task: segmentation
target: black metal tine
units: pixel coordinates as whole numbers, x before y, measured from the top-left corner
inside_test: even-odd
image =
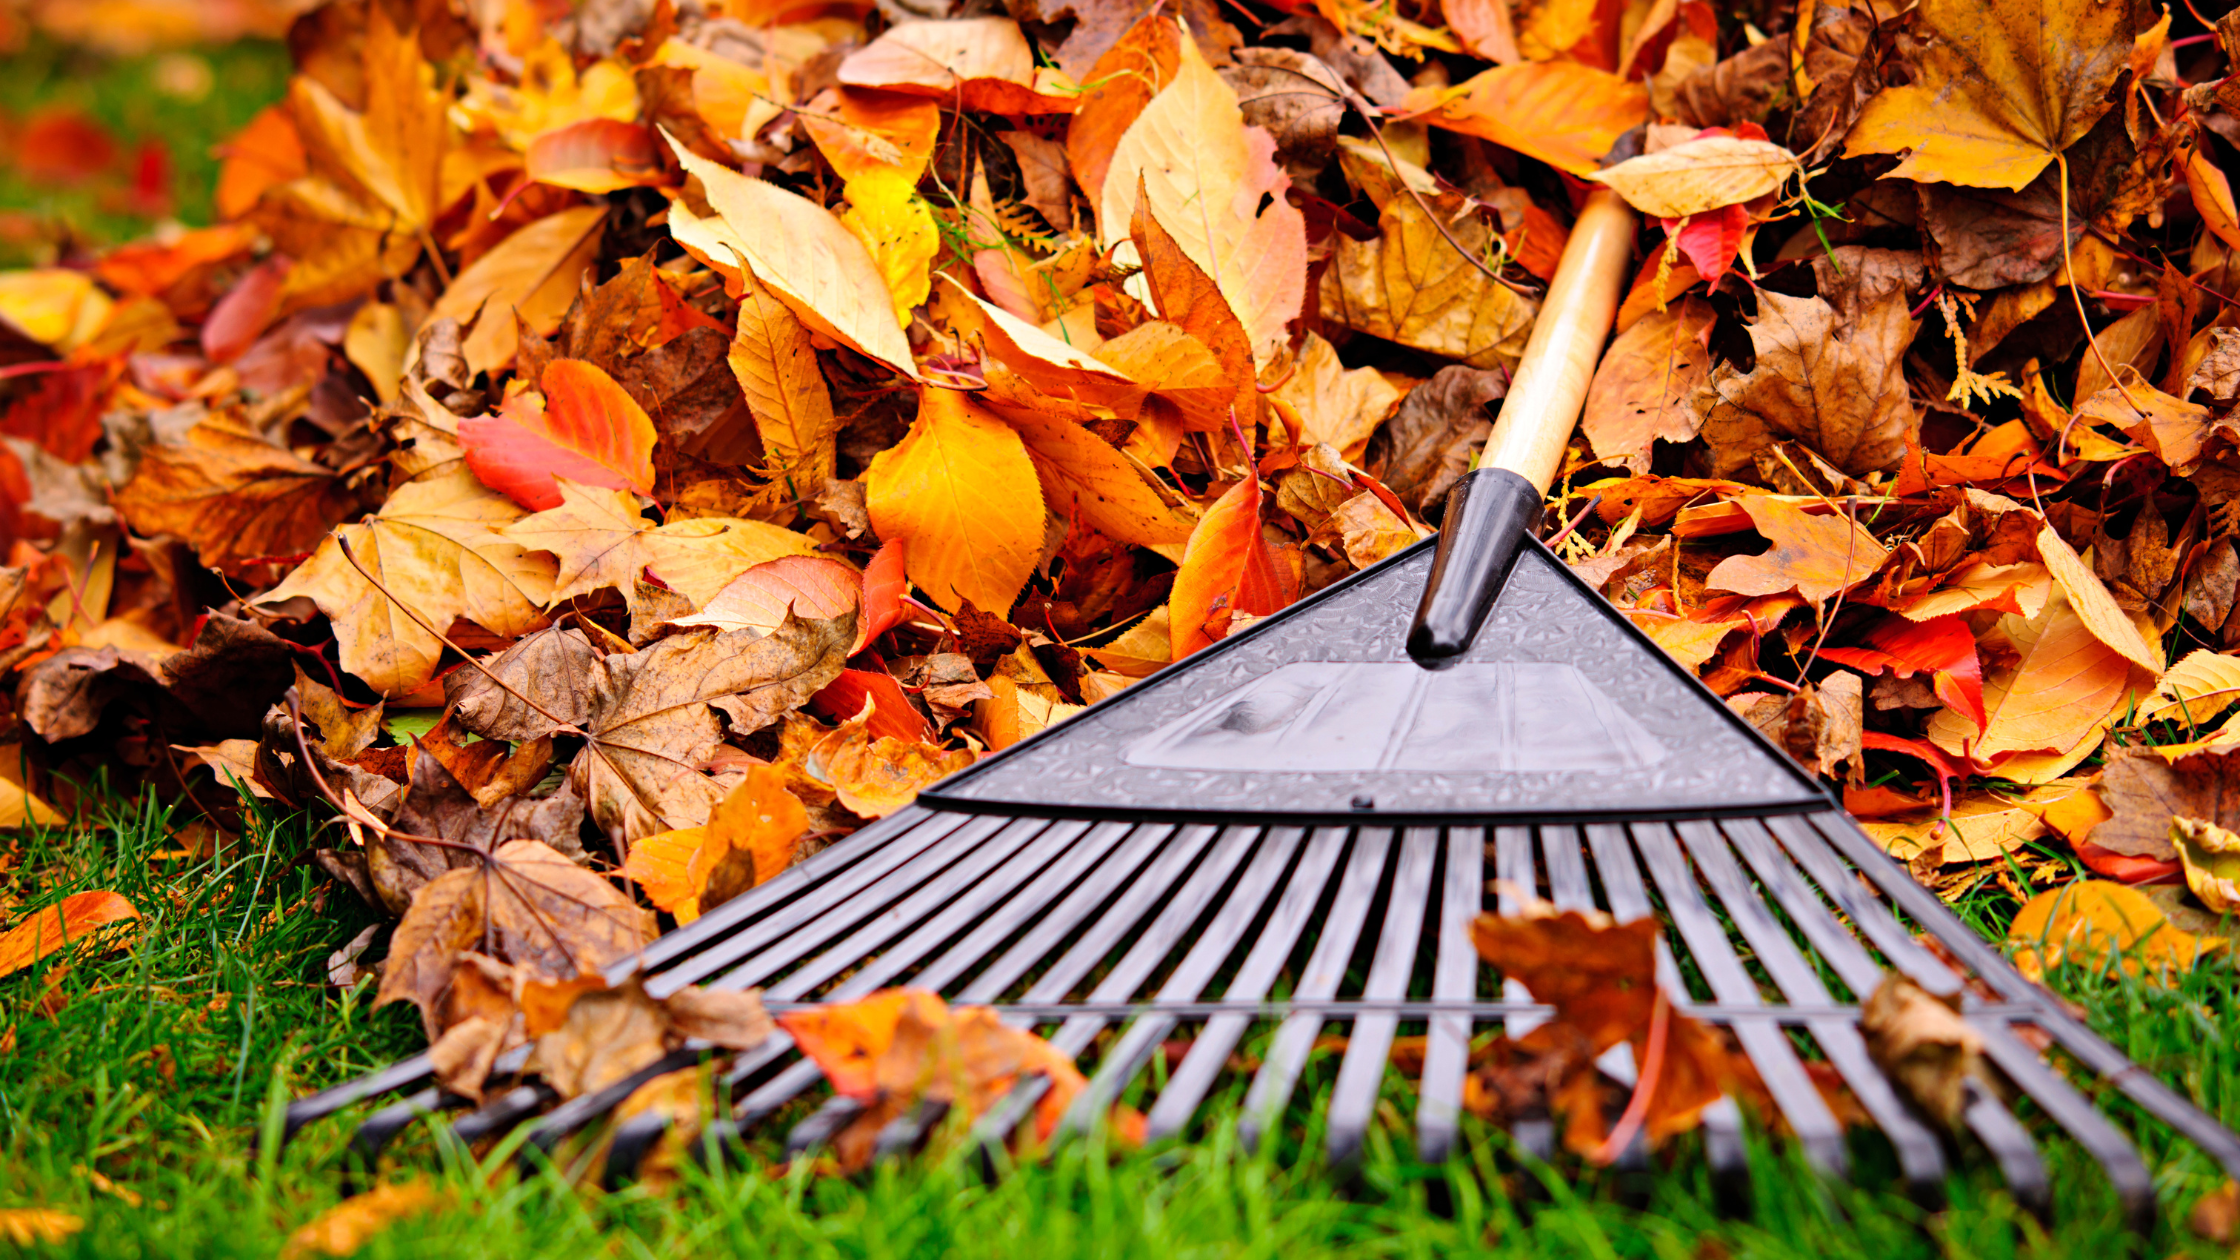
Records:
[[[2006,1076],[2027,1093],[2099,1163],[2115,1189],[2134,1229],[2143,1234],[2151,1231],[2155,1220],[2156,1196],[2152,1178],[2133,1145],[2083,1096],[2046,1065],[2037,1052],[2018,1039],[2006,1020],[1981,1018],[1972,1021],[1982,1038],[1985,1054]]]
[[[959,993],[960,1002],[994,1002],[1073,934],[1087,916],[1111,898],[1111,905],[1086,929],[1081,940],[1039,978],[1032,992],[1063,998],[1187,872],[1218,831],[1210,826],[1185,827],[1145,826],[1131,833],[1130,847],[1108,865],[1113,881],[1093,880],[1076,889],[999,958],[977,974]],[[1154,856],[1150,866],[1129,878],[1147,854]],[[1112,900],[1114,886],[1123,890]]]
[[[1723,928],[1711,910],[1668,825],[1636,824],[1630,828],[1645,864],[1663,894],[1671,921],[1682,937],[1720,1002],[1745,1006],[1763,1002],[1756,983],[1744,969]],[[1734,1026],[1736,1035],[1811,1161],[1826,1175],[1845,1176],[1849,1160],[1843,1132],[1781,1029],[1754,1022]]]
[[[1025,1000],[1046,1002],[1063,998],[1103,960],[1155,901],[1167,897],[1155,918],[1091,992],[1089,1001],[1125,1000],[1135,993],[1199,917],[1245,856],[1255,848],[1261,832],[1257,827],[1221,828],[1204,859],[1171,897],[1164,881],[1140,880],[1029,990]],[[1001,1144],[1029,1114],[1049,1088],[1047,1076],[1023,1081],[974,1123],[971,1140],[977,1146]],[[1111,1020],[1101,1016],[1072,1016],[1048,1039],[1056,1049],[1076,1059]],[[1175,878],[1189,863],[1177,862],[1166,867],[1166,879]]]
[[[1622,923],[1654,914],[1626,827],[1615,824],[1594,824],[1581,829],[1595,862],[1609,913]],[[1746,1203],[1749,1184],[1748,1153],[1742,1137],[1740,1111],[1731,1098],[1722,1098],[1701,1113],[1706,1159],[1711,1168],[1715,1192],[1723,1207]],[[1660,935],[1657,948],[1657,983],[1667,992],[1676,1010],[1686,1011],[1695,1005],[1665,939]]]
[[[985,876],[999,872],[1051,823],[1044,819],[1009,819],[1004,826],[968,852],[954,852],[947,846],[932,848],[870,892],[822,905],[823,912],[785,938],[706,982],[712,989],[739,989],[765,984],[768,998],[800,997],[854,965]],[[803,968],[774,983],[769,980],[797,963]]]
[[[367,1118],[353,1134],[349,1144],[350,1150],[370,1167],[388,1143],[417,1120],[461,1107],[471,1100],[430,1085]],[[524,1044],[506,1052],[496,1059],[488,1075],[491,1080],[517,1075],[526,1063],[533,1046]]]
[[[622,972],[655,970],[677,959],[715,948],[718,942],[760,914],[781,908],[790,899],[816,894],[831,898],[847,895],[970,822],[970,815],[938,813],[913,804],[831,845],[767,881],[711,909],[696,920],[662,937],[618,967]],[[835,883],[846,876],[846,885]]]
[[[1302,829],[1278,828],[1271,831],[1217,913],[1158,990],[1157,998],[1188,1001],[1197,997],[1236,950],[1245,930],[1282,885],[1271,926],[1282,939],[1264,935],[1247,960],[1272,976],[1315,904],[1344,844],[1343,830],[1318,829],[1301,854]],[[1107,1053],[1064,1117],[1060,1133],[1079,1133],[1101,1116],[1134,1078],[1178,1021],[1173,1016],[1149,1015],[1135,1020]],[[1178,1129],[1189,1117],[1169,1114],[1162,1118]],[[1293,855],[1300,855],[1296,871],[1291,870]]]
[[[1072,822],[1053,825],[1038,847],[1048,847],[1088,833],[983,925],[944,952],[918,980],[926,987],[939,988],[946,982],[934,973],[950,974],[969,967],[1088,867],[1110,851],[1114,842],[1139,829],[1163,835],[1169,828],[1132,829],[1127,824]],[[979,902],[961,897],[905,941],[880,953],[825,998],[829,1001],[844,1001],[877,990],[986,908]],[[667,1125],[663,1117],[638,1117],[624,1126],[633,1142],[625,1147],[620,1130],[610,1151],[604,1180],[617,1185],[634,1178],[636,1164]],[[767,1113],[815,1084],[820,1075],[810,1063],[810,1071],[789,1073],[759,1089],[753,1105]],[[780,1035],[737,1060],[728,1077],[735,1085],[793,1047],[791,1038]],[[1013,859],[1028,869],[1040,864],[1040,857]],[[773,1000],[799,995],[772,990]],[[794,986],[798,978],[790,978],[782,989]]]
[[[1538,882],[1533,859],[1533,830],[1527,826],[1495,828],[1496,910],[1504,916],[1521,912],[1525,898],[1536,896]],[[1535,1114],[1517,1119],[1510,1126],[1511,1141],[1528,1157],[1543,1164],[1554,1158],[1557,1138],[1556,1126],[1548,1116]],[[1512,1040],[1521,1039],[1548,1020],[1548,1014],[1536,1011],[1510,1016],[1503,1021],[1503,1035]],[[1523,1004],[1534,1000],[1527,988],[1513,977],[1502,980],[1502,1000]]]
[[[1003,830],[1012,819],[982,816],[953,829],[943,824],[939,839],[925,846],[890,844],[868,860],[855,864],[833,879],[773,908],[771,913],[696,954],[677,960],[677,966],[647,981],[648,993],[658,998],[716,973],[739,969],[750,956],[766,973],[812,950],[856,919],[833,914],[844,908],[850,916],[867,916],[914,890],[943,867],[964,857],[977,845]],[[823,935],[805,942],[799,938],[822,929]]]
[[[1783,995],[1792,1004],[1831,1005],[1832,995],[1747,879],[1719,831],[1708,823],[1681,823],[1676,828],[1696,866]],[[1846,1018],[1814,1018],[1805,1025],[1862,1105],[1892,1144],[1911,1192],[1919,1199],[1941,1195],[1945,1164],[1938,1138],[1909,1111],[1874,1063],[1854,1022]],[[1815,916],[1826,921],[1825,910]],[[1841,929],[1828,919],[1827,927]]]
[[[2025,1127],[1983,1083],[1972,1078],[1964,1083],[1963,1122],[1993,1156],[2016,1202],[2042,1219],[2049,1216],[2051,1209],[2050,1182],[2041,1153]]]
[[[794,1158],[814,1151],[826,1145],[868,1108],[866,1102],[844,1095],[833,1095],[816,1111],[795,1125],[788,1135],[785,1146],[788,1158]]]
[[[540,1080],[516,1087],[486,1102],[482,1108],[452,1123],[448,1128],[452,1137],[463,1144],[468,1145],[507,1133],[524,1120],[542,1110],[557,1098],[557,1092]]]
[[[2003,956],[1957,919],[1940,899],[1919,884],[1843,814],[1827,811],[1809,816],[1810,832],[1797,825],[1777,830],[1786,842],[1792,833],[1803,839],[1825,839],[1826,847],[1801,842],[1798,848],[1831,847],[1846,857],[1899,906],[2010,1001],[2034,1007],[2033,1021],[2091,1070],[2112,1082],[2136,1103],[2216,1159],[2230,1176],[2240,1177],[2240,1135],[2234,1134],[2152,1074],[2144,1071],[2065,1010],[2043,990],[2020,975]],[[1886,911],[1875,925],[1900,940],[1935,975],[1941,974],[1948,987],[1939,991],[1918,975],[1925,988],[1948,993],[1958,990],[1959,980],[1910,938]]]
[[[1256,1000],[1265,997],[1291,955],[1342,853],[1345,834],[1341,829],[1326,829],[1315,832],[1259,937],[1223,993],[1225,1000]],[[1191,1049],[1171,1075],[1147,1118],[1147,1136],[1154,1141],[1181,1131],[1227,1062],[1230,1053],[1254,1019],[1246,1015],[1224,1015],[1208,1020],[1195,1039]],[[1153,1032],[1161,1039],[1178,1022],[1171,1017],[1145,1017],[1129,1029],[1131,1041]],[[1187,993],[1177,984],[1191,968],[1187,961],[1157,996],[1188,1000],[1196,997],[1203,984],[1190,985]],[[1208,941],[1202,940],[1199,947],[1213,953]],[[1118,1057],[1107,1056],[1108,1066]]]
[[[285,1110],[280,1145],[284,1148],[305,1125],[324,1118],[367,1099],[400,1089],[409,1088],[429,1079],[433,1073],[432,1061],[428,1052],[422,1052],[375,1071],[291,1102]]]
[[[1479,959],[1469,933],[1470,922],[1482,906],[1484,832],[1475,828],[1453,828],[1446,831],[1444,880],[1439,913],[1439,934],[1432,993],[1438,1001],[1475,1001]],[[1473,1025],[1468,1017],[1441,1015],[1429,1021],[1417,1121],[1419,1158],[1426,1163],[1441,1163],[1449,1156],[1456,1139]]]
[[[1931,993],[1951,998],[1963,992],[1963,981],[1944,963],[1929,953],[1894,916],[1889,905],[1860,883],[1853,870],[1881,886],[1883,881],[1874,878],[1873,866],[1891,865],[1893,860],[1877,848],[1871,866],[1847,865],[1821,834],[1829,829],[1815,826],[1819,818],[1784,817],[1767,820],[1767,827],[1859,931],[1899,970]],[[1907,885],[1920,889],[1909,873],[1903,877]]]
[[[885,1160],[907,1155],[920,1149],[933,1131],[948,1115],[952,1105],[946,1100],[924,1099],[882,1128],[874,1142],[874,1160]]]
[[[1384,907],[1384,924],[1362,995],[1369,1000],[1405,998],[1427,912],[1440,835],[1434,827],[1404,831],[1394,877]],[[1390,1014],[1366,1014],[1355,1019],[1332,1094],[1328,1113],[1326,1147],[1330,1164],[1345,1165],[1357,1157],[1375,1106],[1399,1020]]]
[[[1851,934],[1833,921],[1820,898],[1801,879],[1797,867],[1802,864],[1853,925],[1902,968],[1921,968],[1927,979],[1957,989],[1958,979],[1914,941],[1883,903],[1864,890],[1801,819],[1775,819],[1768,822],[1729,822],[1724,828],[1807,937],[1861,999],[1871,995],[1885,973]],[[2017,1202],[2050,1205],[2047,1172],[2034,1142],[2000,1100],[1986,1092],[1970,1098],[1962,1113],[1962,1122],[1991,1153]],[[1919,983],[1924,975],[1909,971]]]
[[[1067,901],[1051,911],[1051,903],[1069,889],[1102,899],[1151,851],[1152,842],[1144,837],[1169,830],[1165,828],[1136,828],[1124,823],[1106,822],[1093,827],[1029,885],[995,908],[981,923],[912,979],[913,985],[944,993],[961,977],[983,962],[996,947],[1031,923],[1040,924],[1065,911]],[[1089,889],[1080,887],[1093,869],[1097,874]],[[1137,840],[1129,850],[1119,847],[1133,836]]]
[[[1356,831],[1352,855],[1316,945],[1294,991],[1301,997],[1313,1000],[1334,996],[1346,973],[1388,859],[1395,833],[1387,828],[1366,828]],[[1239,1137],[1249,1151],[1256,1149],[1266,1126],[1274,1124],[1293,1093],[1325,1017],[1319,1013],[1303,1012],[1287,1016],[1273,1035],[1264,1060],[1249,1087],[1238,1120]]]
[[[545,1115],[531,1130],[519,1154],[523,1167],[530,1167],[535,1159],[548,1157],[561,1141],[591,1121],[618,1106],[639,1088],[660,1076],[697,1065],[708,1051],[690,1046],[664,1054],[660,1059],[600,1089],[566,1101]]]

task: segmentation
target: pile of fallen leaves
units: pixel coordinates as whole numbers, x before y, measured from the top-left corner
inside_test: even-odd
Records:
[[[380,995],[417,1004],[463,1086],[501,1045],[568,1026],[562,988],[911,799],[928,784],[1417,541],[1486,437],[1582,197],[1607,185],[1644,213],[1638,267],[1549,509],[1566,559],[1644,631],[1802,762],[1842,783],[1847,806],[1944,891],[2082,864],[2118,884],[2179,877],[2221,911],[2234,891],[2240,628],[2240,225],[2225,161],[2240,165],[2240,27],[2119,3],[1932,0],[1899,15],[1831,0],[1719,10],[1701,0],[1449,0],[1252,2],[849,0],[337,0],[296,20],[288,94],[225,145],[219,222],[0,276],[0,827],[68,818],[105,767],[180,807],[182,849],[230,852],[248,793],[339,820],[311,860],[399,919]],[[608,996],[582,1016],[636,1021],[640,1056],[697,1033],[694,1016],[638,997]]]

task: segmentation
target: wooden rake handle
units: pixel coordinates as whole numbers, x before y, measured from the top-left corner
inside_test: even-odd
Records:
[[[1479,465],[1450,491],[1432,569],[1407,642],[1409,654],[1428,669],[1453,664],[1466,652],[1500,592],[1524,540],[1539,517],[1542,498],[1556,476],[1614,318],[1630,260],[1635,214],[1610,190],[1591,193],[1574,226]]]

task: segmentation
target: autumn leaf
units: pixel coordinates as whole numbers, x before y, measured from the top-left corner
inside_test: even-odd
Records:
[[[961,108],[1007,115],[1065,113],[1073,107],[1072,86],[1061,73],[1040,66],[1018,23],[1006,17],[990,16],[943,21],[902,22],[841,62],[837,73],[840,84],[858,88],[879,88],[955,102]]]
[[[524,325],[543,336],[553,332],[577,294],[581,277],[596,253],[606,213],[605,206],[589,205],[564,210],[522,227],[462,271],[431,308],[430,318],[449,318],[471,327],[462,348],[470,371],[480,372],[506,364],[515,354],[518,329]]]
[[[468,466],[479,480],[535,513],[558,507],[563,503],[556,476],[584,485],[651,494],[654,477],[652,454],[658,434],[645,412],[605,371],[583,360],[558,358],[546,364],[539,383],[543,393],[524,392],[510,397],[496,415],[462,419],[458,435]]]
[[[1714,375],[1715,397],[1701,429],[1711,448],[1715,475],[1726,475],[1744,466],[1775,437],[1799,438],[1841,470],[1859,476],[1895,464],[1918,423],[1901,368],[1916,327],[1902,294],[1886,296],[1844,321],[1826,301],[1765,291],[1758,294],[1759,316],[1748,330],[1755,352],[1755,367],[1747,374]]]
[[[1248,476],[1225,491],[1204,514],[1189,537],[1169,602],[1171,659],[1178,660],[1224,636],[1235,615],[1266,616],[1296,599],[1296,579],[1263,540],[1261,526],[1262,491],[1256,476]]]
[[[931,158],[940,125],[940,108],[932,101],[868,90],[842,90],[820,96],[801,117],[809,134],[843,180],[843,191],[850,205],[839,219],[869,250],[890,294],[897,322],[906,326],[911,312],[930,293],[930,268],[941,243],[931,210],[916,194],[916,186]],[[849,58],[858,63],[877,55],[876,45]]]
[[[2037,617],[2026,619],[2009,613],[1998,621],[1998,633],[2014,653],[2013,665],[1994,669],[1985,679],[1983,701],[1989,722],[1981,727],[1949,707],[1932,715],[1928,727],[1929,740],[1948,753],[1969,755],[1978,765],[1990,766],[2005,754],[2051,753],[2054,765],[2022,772],[2017,766],[2006,766],[2006,777],[2057,777],[2091,750],[2091,745],[2127,702],[2132,666],[2098,639],[2065,599],[2056,597]]]
[[[1523,62],[1494,67],[1444,91],[1419,89],[1402,107],[1432,125],[1489,140],[1578,176],[1589,175],[1622,134],[1648,120],[1648,100],[1642,88],[1608,72],[1571,61]]]
[[[1743,203],[1773,192],[1802,169],[1794,154],[1768,140],[1712,133],[1590,173],[1586,177],[1616,190],[1628,203],[1645,214],[1677,219]]]
[[[1705,578],[1706,585],[1746,595],[1771,595],[1792,589],[1816,606],[1874,575],[1890,552],[1850,518],[1839,513],[1811,514],[1798,504],[1767,495],[1746,495],[1737,502],[1759,533],[1773,544],[1763,555],[1731,557],[1720,562]]]
[[[2131,11],[2121,5],[2046,4],[2045,0],[1925,0],[1918,21],[1931,38],[1909,83],[1887,87],[1868,102],[1846,141],[1847,154],[1906,153],[1905,160],[1885,176],[1979,187],[2023,188],[2061,153],[2082,138],[2112,105],[2107,96],[2131,53]]]
[[[675,619],[674,626],[707,627],[725,631],[751,629],[765,634],[775,631],[791,612],[808,618],[829,619],[857,611],[864,577],[841,561],[811,556],[783,556],[748,569],[712,595],[695,615]]]
[[[74,893],[24,919],[0,935],[0,977],[11,975],[71,947],[127,948],[136,935],[139,910],[127,899],[111,890]]]
[[[814,554],[814,544],[804,536],[764,522],[715,517],[692,518],[653,525],[628,490],[580,486],[562,477],[557,479],[561,505],[512,522],[502,529],[505,540],[557,558],[557,571],[547,602],[553,604],[603,589],[615,589],[633,609],[640,603],[640,577],[652,574],[698,609],[741,572],[780,556]]]
[[[728,359],[759,433],[773,479],[797,477],[811,483],[828,474],[834,461],[833,438],[839,427],[826,381],[820,372],[808,327],[749,269],[738,272],[740,295],[737,327]]]
[[[2141,705],[2135,719],[2141,724],[2167,719],[2189,726],[2204,726],[2240,700],[2240,658],[2201,648],[2183,658],[2162,676],[2153,696]]]
[[[2165,982],[2172,973],[2191,971],[2204,955],[2229,946],[2223,938],[2199,938],[2174,926],[2152,900],[2138,890],[2106,880],[2080,880],[2034,895],[2017,913],[2007,930],[2018,970],[2036,979],[2052,968],[2070,960],[2088,968],[2112,963],[2129,976],[2144,976]]]
[[[398,486],[376,516],[338,530],[263,601],[275,604],[298,595],[309,597],[335,626],[342,667],[385,695],[413,690],[432,677],[443,646],[436,634],[461,617],[505,637],[536,629],[553,588],[553,563],[495,532],[522,519],[517,506],[482,486],[464,466],[448,471]],[[344,557],[337,539],[346,540],[371,581]]]
[[[1865,636],[1862,647],[1831,647],[1822,649],[1823,658],[1872,671],[1888,670],[1896,677],[1909,677],[1916,673],[1929,673],[1936,696],[1962,717],[1983,728],[1987,721],[1983,707],[1982,670],[1973,633],[1958,616],[1946,616],[1914,622],[1895,618],[1881,622]]]
[[[1026,445],[1012,428],[956,391],[928,386],[921,391],[918,416],[903,441],[876,456],[864,475],[868,510],[881,538],[903,541],[910,580],[944,608],[955,609],[966,599],[983,608],[1008,610],[1023,587],[1042,546],[1045,504]]]
[[[1182,39],[1177,75],[1148,103],[1120,139],[1105,175],[1097,219],[1109,239],[1118,239],[1140,210],[1171,232],[1180,248],[1212,281],[1244,327],[1252,356],[1264,362],[1288,337],[1287,325],[1297,317],[1304,294],[1306,240],[1303,217],[1283,197],[1289,182],[1274,161],[1274,140],[1263,129],[1245,126],[1235,93],[1207,64],[1192,39]]]
[[[720,273],[736,276],[745,268],[771,289],[802,323],[914,379],[917,373],[913,357],[894,314],[893,302],[878,264],[858,238],[825,208],[766,182],[748,178],[676,146],[670,142],[686,172],[700,181],[711,213],[703,217],[681,199],[670,207],[670,230],[679,243]]]
[[[223,569],[253,559],[298,556],[314,547],[328,530],[358,509],[357,498],[332,471],[273,443],[236,411],[226,410],[206,414],[173,440],[160,440],[144,449],[133,477],[116,492],[116,507],[141,533],[172,535],[192,545],[204,566]]]
[[[1655,441],[1684,442],[1694,437],[1704,421],[1694,396],[1709,378],[1711,362],[1707,343],[1715,315],[1709,303],[1690,296],[1667,311],[1650,313],[1619,334],[1605,353],[1589,390],[1581,426],[1599,457],[1643,467]]]
[[[647,835],[632,846],[623,874],[639,882],[655,906],[673,913],[680,924],[689,922],[733,895],[771,879],[794,862],[797,844],[809,830],[808,816],[799,799],[787,790],[785,771],[762,765],[754,768],[714,806],[705,824]]]

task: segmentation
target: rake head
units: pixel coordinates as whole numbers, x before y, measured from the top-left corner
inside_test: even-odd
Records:
[[[2035,1046],[2057,1050],[2240,1175],[2240,1139],[2116,1051],[2011,966],[1858,829],[1823,791],[1536,544],[1527,544],[1469,649],[1438,673],[1411,664],[1403,634],[1432,560],[1428,545],[1405,552],[938,786],[905,809],[661,939],[628,964],[656,998],[686,984],[762,988],[771,1007],[848,998],[907,983],[1045,1031],[1090,1077],[1061,1127],[1083,1130],[1125,1093],[1142,1098],[1153,1139],[1185,1134],[1248,1032],[1274,1026],[1237,1120],[1253,1144],[1299,1094],[1322,1030],[1349,1034],[1327,1093],[1326,1156],[1344,1165],[1362,1150],[1397,1035],[1425,1036],[1414,1147],[1429,1162],[1456,1150],[1471,1038],[1496,1027],[1520,1035],[1548,1013],[1479,961],[1469,921],[1530,891],[1562,908],[1661,918],[1660,982],[1687,1014],[1733,1033],[1807,1157],[1831,1178],[1847,1174],[1848,1138],[1806,1065],[1829,1064],[1890,1143],[1908,1187],[1933,1202],[1955,1153],[1988,1152],[2022,1204],[2047,1208],[2048,1176],[2035,1138],[1995,1092],[1971,1084],[1962,1120],[1973,1144],[1951,1144],[1914,1112],[1867,1055],[1859,1005],[1893,969],[1939,995],[1959,995],[1992,1067],[2095,1158],[2142,1229],[2154,1215],[2153,1179],[2128,1139]],[[547,1153],[654,1077],[704,1057],[688,1048],[602,1091],[562,1103],[533,1079],[446,1123],[467,1141],[532,1124],[525,1151]],[[369,1161],[405,1125],[464,1106],[434,1086],[424,1055],[293,1104],[286,1131],[375,1095],[408,1092],[363,1123],[352,1145]],[[819,1072],[781,1034],[720,1068],[730,1109],[706,1139],[732,1143],[821,1088]],[[1723,1102],[1705,1114],[1705,1156],[1730,1190],[1746,1177],[1739,1110]],[[617,1126],[605,1163],[609,1183],[629,1179],[666,1122],[642,1115]],[[998,1145],[1031,1115],[1045,1082],[1030,1079],[974,1122],[974,1139]],[[812,1149],[854,1119],[858,1105],[836,1096],[790,1129],[789,1149]],[[889,1124],[879,1150],[910,1151],[943,1116],[929,1105]],[[1521,1148],[1552,1156],[1556,1130],[1543,1118],[1514,1126]],[[1178,1032],[1191,1044],[1155,1089],[1145,1069]],[[1924,949],[1914,932],[1933,937],[1966,974]],[[1632,1068],[1621,1050],[1602,1064],[1621,1080]]]

